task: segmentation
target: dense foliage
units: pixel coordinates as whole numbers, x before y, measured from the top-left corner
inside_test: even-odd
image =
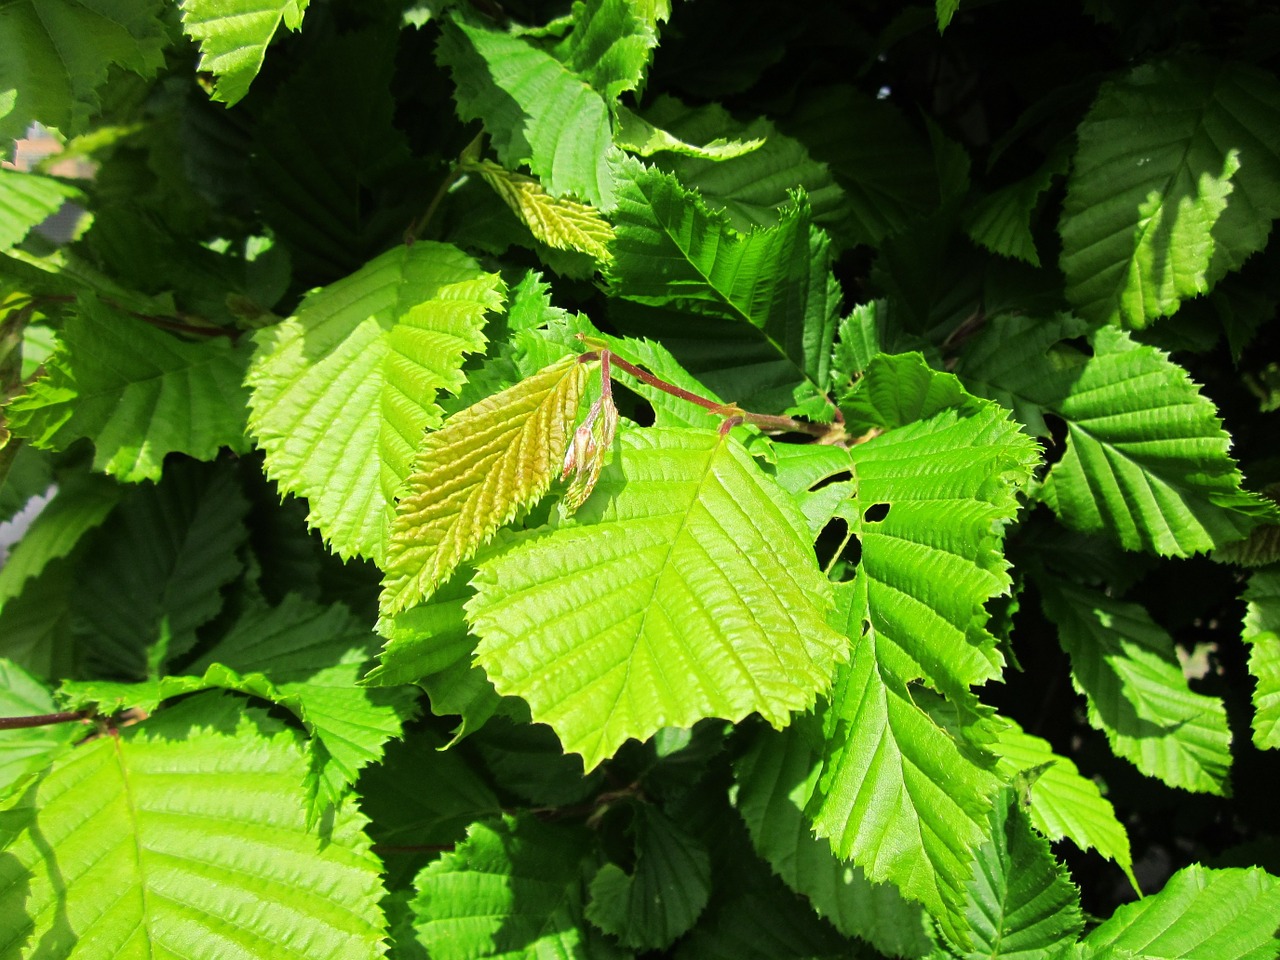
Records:
[[[1280,954],[1280,845],[1271,793],[1280,781],[1280,547],[1277,326],[1280,291],[1280,16],[1261,0],[736,4],[721,0],[423,0],[15,0],[0,5],[0,143],[45,124],[63,148],[41,167],[0,169],[0,518],[29,518],[0,576],[0,849],[0,958],[618,958],[1273,958]],[[41,224],[69,202],[82,212],[68,238]]]

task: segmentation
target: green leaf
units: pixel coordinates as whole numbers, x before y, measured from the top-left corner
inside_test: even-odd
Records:
[[[207,0],[181,0],[182,21],[185,34],[199,43],[201,52],[199,69],[218,77],[212,97],[229,105],[237,102],[248,92],[249,86],[261,67],[266,49],[282,21],[289,30],[298,31],[309,0]]]
[[[1249,671],[1256,681],[1252,699],[1255,711],[1252,723],[1253,742],[1259,749],[1280,748],[1280,567],[1272,566],[1252,573],[1244,598],[1248,603],[1243,626],[1243,639],[1249,647]]]
[[[1039,581],[1045,613],[1058,626],[1060,642],[1071,658],[1073,685],[1087,697],[1089,724],[1105,732],[1115,754],[1133,762],[1142,772],[1175,787],[1227,796],[1231,737],[1222,700],[1194,693],[1188,686],[1168,634],[1156,625],[1143,607],[1047,576]]]
[[[15,806],[0,815],[0,847],[5,853],[0,884],[0,943],[58,958],[294,956],[348,960],[381,956],[380,864],[363,833],[364,819],[351,810],[336,813],[323,839],[306,831],[300,785],[306,764],[292,734],[265,725],[256,711],[244,712],[241,702],[204,696],[142,724],[87,743],[56,761]]]
[[[386,575],[380,606],[383,617],[391,616],[426,598],[518,512],[533,505],[547,492],[564,456],[591,366],[567,356],[512,387],[452,416],[441,430],[428,434],[416,458],[396,510],[385,567]]]
[[[82,723],[70,722],[23,729],[0,730],[0,808],[5,807],[7,798],[24,789],[35,776],[70,749],[73,742],[90,731]],[[0,717],[41,716],[59,711],[49,690],[26,671],[11,661],[0,658]]]
[[[503,285],[498,275],[483,273],[474,261],[450,245],[422,242],[397,247],[374,259],[352,275],[308,295],[293,317],[255,335],[256,352],[246,381],[252,390],[249,427],[266,454],[267,472],[285,491],[309,498],[311,525],[320,529],[339,556],[384,559],[395,494],[412,470],[414,449],[424,428],[438,427],[442,418],[437,398],[441,392],[456,393],[465,381],[461,369],[465,355],[483,350],[486,341],[482,331],[485,313],[500,308]]]
[[[1064,150],[1056,150],[1035,173],[999,189],[975,203],[965,214],[965,230],[970,238],[993,253],[1020,260],[1039,268],[1040,260],[1031,228],[1033,217],[1041,197],[1056,177],[1066,172],[1069,158]]]
[[[591,851],[590,835],[582,828],[543,824],[530,814],[517,818],[505,814],[500,820],[481,821],[470,826],[467,839],[452,852],[424,868],[415,882],[419,893],[413,904],[418,941],[438,960],[479,960],[483,958],[529,958],[560,956],[584,960],[612,960],[626,956],[587,923],[583,914],[585,861]]]
[[[1266,244],[1272,220],[1280,215],[1280,152],[1271,133],[1280,123],[1280,86],[1273,76],[1242,64],[1185,60],[1138,66],[1128,77],[1105,85],[1079,130],[1079,141],[1062,216],[1062,269],[1067,278],[1067,297],[1085,319],[1140,327],[1174,312],[1183,300],[1204,293]]]
[[[0,167],[0,252],[8,250],[23,240],[30,230],[58,211],[66,200],[81,197],[80,191],[70,185],[51,178]]]
[[[973,947],[957,954],[965,960],[1016,958],[1039,960],[1064,956],[1084,927],[1077,892],[1064,867],[1055,860],[1046,840],[1033,831],[1012,789],[1007,788],[998,796],[991,813],[991,830],[987,840],[978,851],[976,874],[968,887],[966,917]]]
[[[555,249],[579,251],[605,263],[609,258],[608,244],[615,236],[612,227],[594,208],[570,199],[553,197],[545,191],[536,179],[512,173],[495,164],[481,161],[468,169],[475,169],[529,229],[536,239]]]
[[[1194,864],[1176,873],[1159,893],[1117,908],[1112,917],[1093,930],[1084,941],[1087,956],[1100,960],[1130,950],[1133,956],[1158,960],[1272,960],[1280,947],[1276,919],[1280,914],[1280,879],[1256,868],[1215,870]]]
[[[604,864],[591,881],[586,916],[593,923],[628,947],[649,950],[663,949],[691,928],[705,907],[711,891],[710,860],[703,845],[654,807],[642,804],[636,806],[632,827],[636,844],[634,869],[629,873],[614,863]]]
[[[997,771],[1009,779],[1020,773],[1033,774],[1035,779],[1030,785],[1027,812],[1034,827],[1051,840],[1070,839],[1082,850],[1093,848],[1119,866],[1137,890],[1137,882],[1132,873],[1132,863],[1128,834],[1116,816],[1113,806],[1102,794],[1095,782],[1081,775],[1072,761],[1053,752],[1047,741],[1026,733],[1013,721],[1002,720],[998,730],[998,738],[985,745],[999,756]]]
[[[934,949],[929,922],[920,906],[906,901],[892,884],[871,884],[861,868],[836,858],[828,841],[814,836],[812,823],[804,813],[814,793],[821,768],[820,757],[808,741],[802,720],[783,732],[759,731],[750,749],[735,764],[736,793],[734,801],[747,826],[756,850],[791,889],[805,897],[818,915],[827,920],[845,936],[858,936],[889,957],[922,958]]]
[[[642,330],[656,334],[686,367],[713,389],[753,409],[771,405],[829,420],[833,412],[826,396],[840,294],[830,270],[830,249],[826,235],[811,225],[808,207],[800,200],[783,212],[777,226],[741,235],[675,179],[628,160],[614,220],[617,236],[611,248],[615,259],[607,269],[611,293],[634,302],[676,311],[662,329]],[[641,322],[655,322],[657,315],[641,314]],[[690,314],[698,318],[691,332]]]
[[[1058,381],[1062,384],[1052,409],[1068,423],[1067,449],[1046,478],[1042,498],[1069,526],[1086,531],[1105,529],[1129,550],[1146,550],[1163,555],[1186,556],[1238,540],[1260,522],[1276,517],[1275,506],[1242,487],[1243,476],[1228,454],[1230,442],[1214,406],[1183,369],[1154,347],[1137,345],[1120,329],[1104,327],[1092,334],[1093,358]]]
[[[807,708],[827,685],[834,664],[846,656],[846,642],[824,623],[828,584],[817,569],[800,512],[734,439],[706,431],[658,429],[623,431],[592,496],[574,517],[551,531],[536,531],[480,563],[467,613],[478,636],[477,658],[500,693],[527,699],[534,720],[553,727],[568,751],[581,753],[589,771],[630,738],[645,739],[664,726],[688,727],[708,715],[737,720],[756,710],[777,727],[788,723],[790,711]]]
[[[687,142],[671,132],[656,126],[650,120],[630,110],[621,104],[616,104],[615,111],[617,126],[615,141],[620,147],[640,157],[649,157],[665,152],[714,160],[726,160],[752,152],[764,143],[760,140],[741,141],[718,137],[700,145]],[[661,103],[670,98],[662,98],[656,102]]]
[[[573,196],[606,213],[614,208],[615,187],[611,161],[621,155],[614,146],[606,100],[554,56],[520,38],[480,27],[457,18],[443,21],[438,60],[451,71],[457,89],[456,108],[463,121],[481,119],[502,165],[511,170],[525,164],[553,196]]]
[[[381,618],[377,630],[387,641],[379,655],[379,664],[362,681],[368,685],[385,686],[414,682],[448,668],[458,661],[468,659],[474,647],[474,639],[470,636],[462,605],[475,593],[467,583],[475,571],[465,565],[427,599],[393,616]]]
[[[47,373],[6,408],[11,429],[40,449],[62,450],[81,437],[91,438],[95,447],[94,467],[128,482],[159,479],[166,454],[177,451],[205,461],[214,458],[223,446],[245,453],[244,408],[247,395],[241,384],[248,351],[220,336],[200,342],[186,342],[87,296],[65,320],[59,348],[46,365]]]
[[[645,17],[635,0],[575,0],[573,7],[574,26],[568,36],[550,50],[564,65],[608,100],[613,102],[622,93],[638,89],[642,84],[657,38],[653,23]]]
[[[939,34],[943,33],[949,25],[960,5],[960,0],[936,0],[936,16]]]
[[[22,138],[33,120],[57,128],[68,137],[82,132],[100,104],[99,94],[113,65],[148,78],[163,65],[162,49],[167,41],[160,0],[96,0],[90,4],[76,0],[17,0],[0,9],[0,143]]]
[[[20,541],[12,548],[0,569],[0,606],[19,595],[28,580],[38,575],[50,562],[70,554],[86,533],[103,523],[120,498],[120,488],[114,483],[100,476],[91,474],[71,474],[60,479],[56,494],[31,523]]]

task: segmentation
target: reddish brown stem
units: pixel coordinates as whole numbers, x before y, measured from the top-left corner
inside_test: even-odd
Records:
[[[41,715],[10,717],[0,717],[0,730],[33,728],[64,723],[85,721],[89,718],[90,714],[84,711],[68,711]]]

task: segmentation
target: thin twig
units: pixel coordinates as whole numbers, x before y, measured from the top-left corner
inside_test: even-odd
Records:
[[[72,722],[87,722],[92,714],[87,711],[68,711],[41,715],[10,717],[0,717],[0,730],[33,728]]]

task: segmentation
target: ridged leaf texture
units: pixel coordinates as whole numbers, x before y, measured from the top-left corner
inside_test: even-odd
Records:
[[[461,368],[466,354],[483,351],[485,314],[501,308],[503,283],[453,246],[422,241],[388,251],[345,278],[308,295],[294,316],[255,335],[256,352],[246,380],[251,389],[249,428],[266,455],[267,473],[287,492],[308,498],[311,522],[339,555],[384,559],[395,494],[410,472],[423,429],[441,424],[440,393],[456,393],[465,381]]]
[[[524,697],[536,722],[549,723],[569,752],[581,753],[588,771],[610,756],[629,738],[645,739],[664,726],[687,727],[705,716],[737,720],[756,710],[776,727],[788,724],[791,711],[805,709],[828,684],[833,667],[847,656],[847,642],[825,624],[829,586],[817,567],[801,516],[782,490],[766,476],[736,440],[713,432],[654,428],[620,433],[614,460],[604,468],[593,495],[572,519],[549,531],[536,531],[480,563],[467,613],[479,640],[476,657],[500,693]]]
[[[1117,908],[1113,916],[1089,933],[1084,942],[1084,955],[1091,960],[1128,955],[1156,960],[1272,960],[1280,949],[1276,918],[1280,915],[1280,879],[1259,869],[1211,869],[1195,864],[1176,873],[1159,893]]]
[[[247,349],[220,336],[199,342],[186,342],[87,296],[66,320],[60,335],[60,347],[46,365],[46,374],[7,407],[10,428],[40,449],[61,450],[84,436],[94,441],[94,468],[129,482],[160,479],[165,455],[180,451],[198,459],[211,460],[223,446],[238,452],[247,451],[243,415],[246,393],[241,383],[248,358]]]
[[[382,616],[391,616],[424,599],[521,510],[534,505],[548,490],[560,468],[592,365],[567,356],[513,386],[453,415],[442,429],[428,434],[414,461],[392,525],[381,604]]]
[[[694,373],[714,389],[754,409],[772,412],[786,408],[827,420],[832,414],[826,394],[840,295],[830,271],[829,240],[811,224],[808,205],[799,200],[782,213],[777,226],[741,234],[676,179],[629,160],[620,186],[618,210],[611,216],[617,236],[611,247],[614,258],[607,271],[612,294],[633,302],[663,309],[636,313],[636,332],[657,336]]]
[[[1280,151],[1273,133],[1280,121],[1280,85],[1273,76],[1243,65],[1182,60],[1140,66],[1125,78],[1105,85],[1078,131],[1079,141],[1062,216],[1062,268],[1067,280],[1066,295],[1080,314],[1090,320],[1140,327],[1175,311],[1182,301],[1206,292],[1223,276],[1265,245],[1273,219],[1280,215]]]
[[[1045,613],[1058,626],[1060,640],[1071,659],[1073,685],[1088,698],[1088,721],[1106,734],[1115,753],[1133,762],[1139,770],[1177,788],[1227,795],[1231,736],[1222,701],[1190,690],[1168,634],[1157,625],[1143,607],[1056,579],[1040,581]]]
[[[213,74],[217,79],[212,97],[230,105],[239,101],[246,93],[261,67],[267,47],[282,22],[290,30],[299,30],[309,0],[183,0],[181,5],[183,31],[200,45],[200,70]]]
[[[363,832],[363,818],[349,808],[336,814],[324,839],[305,829],[300,785],[306,764],[294,737],[236,700],[215,701],[207,695],[138,726],[95,739],[58,759],[0,819],[0,951],[4,956],[120,960],[172,955],[211,960],[230,956],[357,960],[382,956],[379,865]]]
[[[530,230],[536,239],[555,249],[576,251],[590,255],[600,262],[609,259],[608,245],[615,235],[611,226],[593,207],[571,199],[552,197],[536,179],[510,172],[491,162],[478,162],[474,168]]]
[[[550,50],[571,71],[612,102],[622,93],[635,90],[642,85],[646,69],[657,42],[656,26],[644,13],[642,5],[632,0],[575,0],[572,11],[574,24],[567,37]]]
[[[6,251],[23,240],[31,229],[59,210],[65,201],[81,194],[76,188],[52,178],[0,167],[0,252]]]
[[[1257,682],[1252,697],[1255,714],[1252,721],[1253,742],[1260,749],[1280,749],[1280,568],[1271,566],[1252,573],[1244,598],[1247,604],[1242,637],[1249,647],[1249,671]]]

